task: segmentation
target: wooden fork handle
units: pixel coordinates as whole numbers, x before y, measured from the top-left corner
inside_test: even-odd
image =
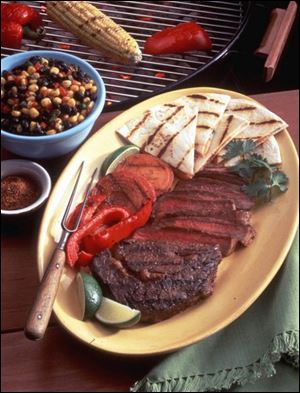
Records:
[[[64,266],[66,257],[64,251],[58,248],[56,248],[44,274],[36,295],[34,302],[27,319],[25,327],[25,333],[26,337],[33,340],[37,340],[43,338],[46,329],[48,325],[57,291]]]

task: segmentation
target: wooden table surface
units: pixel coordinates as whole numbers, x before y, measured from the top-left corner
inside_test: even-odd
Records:
[[[43,211],[41,210],[23,221],[9,221],[2,219],[1,250],[1,382],[1,391],[106,391],[128,391],[130,386],[144,375],[164,357],[158,357],[131,359],[125,357],[113,356],[96,351],[87,347],[70,336],[61,328],[53,317],[43,341],[34,342],[27,340],[23,333],[25,319],[34,297],[38,282],[36,263],[36,253],[37,235]],[[258,95],[253,97],[283,118],[289,125],[289,131],[298,150],[299,148],[299,91],[287,91],[282,92]],[[47,168],[54,182],[72,155],[54,160],[39,162]],[[119,113],[114,112],[101,115],[96,124],[95,131]],[[2,150],[1,160],[15,157],[11,154]]]

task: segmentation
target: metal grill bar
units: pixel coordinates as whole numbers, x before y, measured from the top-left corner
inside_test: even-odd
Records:
[[[176,84],[199,71],[216,57],[227,47],[240,29],[245,13],[243,2],[209,1],[194,2],[166,1],[162,2],[140,1],[91,1],[92,4],[99,8],[130,33],[137,41],[142,49],[147,38],[152,34],[165,28],[180,23],[193,20],[201,24],[212,38],[213,42],[213,50],[208,53],[200,52],[193,52],[182,55],[171,55],[157,56],[143,55],[143,61],[138,65],[126,65],[116,64],[111,60],[102,58],[101,54],[83,44],[72,34],[63,30],[50,20],[46,12],[45,1],[23,1],[40,12],[46,27],[47,34],[45,38],[39,42],[24,40],[21,50],[2,48],[2,57],[28,50],[52,49],[74,54],[90,62],[101,75],[107,88],[107,107],[113,108],[115,104],[145,96],[152,95]]]

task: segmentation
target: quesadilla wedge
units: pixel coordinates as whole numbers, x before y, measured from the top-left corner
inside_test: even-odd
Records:
[[[273,135],[269,137],[262,143],[253,150],[253,153],[256,154],[260,155],[271,165],[281,165],[282,163],[281,155],[279,145],[275,137]],[[224,161],[224,166],[229,167],[236,165],[241,161],[241,157],[235,157],[225,162]]]
[[[213,160],[216,155],[233,139],[237,137],[249,124],[246,120],[234,115],[224,115],[215,130],[214,135],[207,154],[198,161],[198,170],[202,169],[208,162]]]
[[[150,137],[145,145],[142,147],[144,151],[160,158],[174,168],[182,172],[187,176],[192,177],[194,173],[194,159],[195,139],[196,133],[197,113],[196,109],[187,105],[185,106],[181,106],[177,113],[169,119],[161,123],[161,124]]]
[[[209,93],[203,93],[199,94],[194,94],[182,97],[181,97],[174,102],[180,105],[188,105],[197,108],[197,124],[195,146],[195,171],[197,171],[199,166],[199,162],[202,157],[205,156],[209,149],[212,138],[213,138],[214,130],[222,117],[230,100],[230,96],[221,94]]]
[[[289,125],[278,116],[269,110],[253,101],[241,98],[237,98],[235,99],[231,99],[226,109],[225,114],[231,114],[236,115],[248,121],[250,125],[242,131],[237,137],[239,139],[248,139],[259,140],[264,139],[281,131],[285,129]]]
[[[183,107],[175,104],[166,104],[164,105],[157,105],[153,107],[139,116],[134,118],[130,120],[116,131],[120,135],[133,144],[134,144],[141,148],[146,145],[148,140],[155,131],[162,125],[165,120],[169,120]]]

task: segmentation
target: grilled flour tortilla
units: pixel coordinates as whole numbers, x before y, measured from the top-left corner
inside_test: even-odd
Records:
[[[246,120],[234,115],[224,115],[215,130],[214,135],[207,154],[198,161],[198,168],[201,169],[219,153],[230,141],[238,136],[249,124]]]
[[[226,95],[211,93],[203,93],[199,94],[194,94],[182,97],[174,102],[183,105],[188,105],[197,109],[197,124],[195,146],[195,173],[200,169],[200,160],[205,156],[209,149],[213,137],[214,131],[217,125],[222,117],[227,106],[230,100],[230,96]]]
[[[282,163],[281,155],[279,146],[277,141],[275,137],[273,135],[269,137],[262,143],[253,150],[253,153],[260,155],[271,165],[281,165]],[[226,167],[230,167],[236,165],[241,161],[241,157],[236,157],[234,158],[229,160],[223,163]]]
[[[194,155],[197,117],[197,109],[190,105],[181,105],[177,103],[172,103],[154,107],[137,118],[130,121],[116,131],[132,143],[137,145],[144,151],[160,158],[176,169],[191,177],[194,173]]]
[[[279,132],[288,127],[288,125],[278,116],[264,107],[250,100],[244,99],[231,99],[226,109],[226,114],[233,114],[238,116],[248,121],[250,125],[240,133],[237,137],[239,139],[251,139],[263,142],[266,138]]]

